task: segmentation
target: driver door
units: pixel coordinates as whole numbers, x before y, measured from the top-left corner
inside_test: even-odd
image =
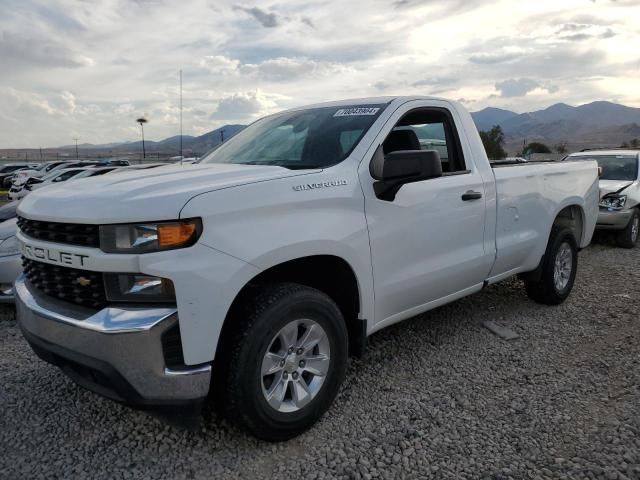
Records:
[[[493,252],[484,251],[485,208],[484,182],[469,156],[469,149],[464,149],[457,131],[452,110],[446,102],[412,102],[400,107],[386,124],[358,169],[365,194],[365,211],[369,232],[375,290],[375,323],[390,324],[429,309],[440,301],[481,288],[493,262]],[[376,197],[373,187],[374,180],[369,173],[369,162],[375,150],[381,143],[385,154],[391,151],[420,149],[435,150],[439,153],[443,168],[443,177],[406,184],[401,187],[393,201],[382,200]],[[467,199],[469,191],[476,192],[472,199]]]

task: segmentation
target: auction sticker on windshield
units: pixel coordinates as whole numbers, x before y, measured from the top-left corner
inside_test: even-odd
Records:
[[[369,116],[376,115],[380,108],[378,107],[355,107],[353,108],[339,109],[334,115],[334,117],[355,116]]]

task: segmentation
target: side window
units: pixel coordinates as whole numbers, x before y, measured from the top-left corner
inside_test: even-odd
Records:
[[[466,172],[467,170],[458,135],[452,118],[447,110],[436,108],[421,108],[409,112],[400,119],[383,143],[384,154],[399,150],[433,150],[437,151],[442,162],[442,168],[444,175],[448,174]]]
[[[105,174],[114,170],[115,169],[105,169],[103,170],[99,170],[95,172],[91,172],[88,176],[97,176]]]
[[[69,171],[64,173],[57,177],[54,181],[57,182],[61,181],[65,181],[80,172],[75,170],[73,171]]]

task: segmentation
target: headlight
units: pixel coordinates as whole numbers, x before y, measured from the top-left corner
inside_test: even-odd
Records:
[[[142,302],[165,303],[176,303],[174,284],[168,279],[140,274],[117,274],[105,273],[104,278],[106,294],[108,300],[116,302]]]
[[[602,198],[600,202],[600,206],[604,208],[621,209],[623,208],[626,202],[627,196],[625,195],[610,195]]]
[[[5,256],[16,255],[20,253],[20,247],[16,236],[11,236],[0,242],[0,256]]]
[[[202,230],[200,218],[179,221],[155,223],[108,225],[100,226],[100,248],[106,253],[145,253],[187,247],[193,245],[197,240]]]

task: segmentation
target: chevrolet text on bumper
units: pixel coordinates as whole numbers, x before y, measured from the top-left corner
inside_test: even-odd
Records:
[[[349,355],[362,355],[368,336],[390,325],[481,290],[484,286],[520,274],[529,296],[539,303],[558,305],[570,295],[577,271],[578,251],[590,243],[599,210],[597,162],[490,164],[470,114],[457,102],[423,97],[387,97],[329,103],[287,111],[258,120],[195,165],[176,165],[76,181],[73,190],[55,185],[31,193],[20,204],[18,227],[25,274],[16,282],[18,318],[23,333],[40,357],[59,366],[81,385],[112,398],[134,404],[161,405],[197,402],[209,394],[226,417],[260,438],[274,441],[288,439],[311,427],[331,405],[345,376]]]

